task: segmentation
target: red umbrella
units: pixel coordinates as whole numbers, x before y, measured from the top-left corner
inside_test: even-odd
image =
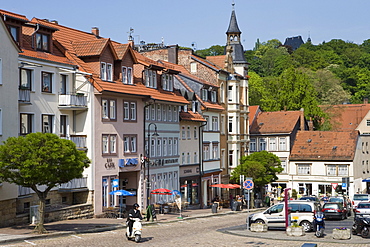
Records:
[[[237,184],[228,184],[234,189],[242,187],[241,186]]]
[[[210,187],[214,187],[225,188],[229,188],[229,186],[225,184],[213,184],[215,185],[210,185]]]
[[[168,189],[163,188],[159,188],[159,189],[152,190],[151,193],[152,194],[167,195],[171,195],[172,193],[172,191]]]

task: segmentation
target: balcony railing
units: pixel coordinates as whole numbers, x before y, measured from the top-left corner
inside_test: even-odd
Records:
[[[85,178],[79,178],[73,179],[67,183],[61,184],[59,187],[59,189],[66,190],[78,189],[87,188],[87,177],[83,177]]]
[[[21,88],[20,86],[19,91],[19,102],[22,103],[30,103],[30,89],[28,88]]]
[[[87,96],[82,95],[84,94],[80,94],[76,93],[78,94],[65,94],[59,95],[59,106],[61,107],[80,108],[86,108],[87,106]]]
[[[79,149],[87,149],[87,145],[86,142],[87,136],[85,135],[70,135],[68,136],[61,136],[62,139],[65,139],[70,140],[74,142],[78,150]]]

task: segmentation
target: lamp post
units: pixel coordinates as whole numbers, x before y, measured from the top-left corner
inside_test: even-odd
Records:
[[[147,167],[147,206],[151,205],[150,204],[150,172],[150,151],[151,143],[150,128],[153,124],[155,128],[154,130],[154,134],[153,132],[152,136],[159,136],[159,134],[157,132],[157,127],[155,123],[149,123],[147,132],[148,140],[147,157],[146,163]]]

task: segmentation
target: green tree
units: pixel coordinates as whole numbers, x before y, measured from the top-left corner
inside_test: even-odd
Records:
[[[60,139],[57,135],[48,133],[31,133],[26,136],[12,137],[8,138],[0,148],[0,180],[33,189],[38,196],[40,204],[39,208],[40,216],[40,222],[36,225],[35,230],[40,233],[45,233],[44,222],[44,216],[45,202],[49,191],[58,185],[66,183],[75,178],[81,178],[83,170],[88,167],[90,162],[85,153],[76,149],[75,145],[71,140]],[[43,192],[40,188],[44,188]]]
[[[223,55],[224,54],[225,46],[215,45],[214,45],[209,48],[200,50],[196,50],[195,54],[202,57],[211,56]]]
[[[280,159],[275,155],[266,151],[261,151],[259,152],[255,152],[248,156],[244,156],[240,159],[240,163],[233,171],[231,175],[231,179],[240,183],[239,178],[240,180],[240,175],[244,175],[244,176],[253,178],[254,183],[257,187],[261,188],[265,185],[275,181],[278,179],[277,174],[283,171]]]

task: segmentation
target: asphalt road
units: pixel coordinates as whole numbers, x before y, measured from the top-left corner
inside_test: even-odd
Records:
[[[143,228],[143,237],[140,246],[226,246],[281,247],[299,247],[308,241],[289,241],[257,238],[242,236],[226,233],[225,230],[235,228],[244,229],[245,225],[247,214],[232,214],[230,215],[218,216],[181,221],[170,223],[160,223],[152,225],[148,225]],[[5,246],[53,246],[57,247],[72,246],[102,246],[106,247],[111,246],[139,246],[135,242],[126,240],[123,228],[118,230],[96,233],[72,235],[54,238],[38,239],[34,239],[31,241],[10,244]],[[352,224],[352,218],[344,221],[327,221],[327,227],[336,226],[345,226],[350,227]],[[340,247],[359,246],[367,246],[365,245],[353,245],[348,242],[341,244],[325,243],[321,243],[317,246],[323,247],[342,246]],[[269,234],[278,234],[280,231],[269,231]]]

